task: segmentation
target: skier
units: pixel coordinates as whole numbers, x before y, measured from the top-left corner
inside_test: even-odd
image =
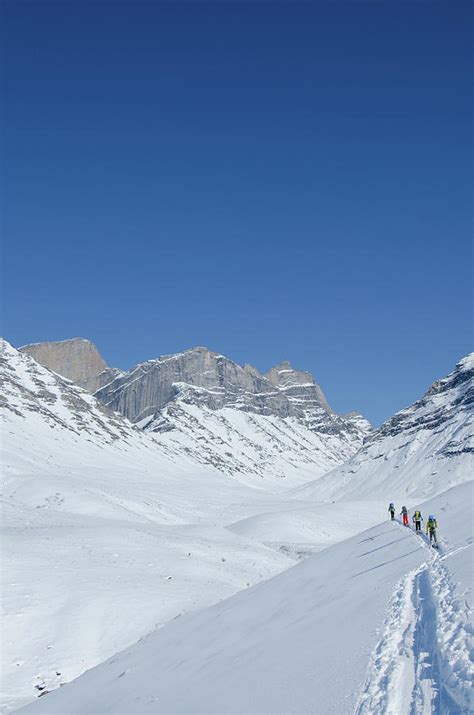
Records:
[[[391,517],[391,520],[394,520],[395,516],[395,507],[393,503],[390,503],[388,509],[389,512]]]
[[[406,506],[402,506],[401,514],[403,519],[403,524],[404,526],[408,526],[409,524],[408,512]]]
[[[423,520],[421,513],[419,510],[415,510],[414,514],[412,518],[413,521],[415,525],[415,531],[421,535],[421,523]]]
[[[429,534],[430,542],[430,546],[434,540],[433,546],[437,547],[437,535],[436,537],[437,521],[433,515],[429,515],[426,525],[426,534]]]

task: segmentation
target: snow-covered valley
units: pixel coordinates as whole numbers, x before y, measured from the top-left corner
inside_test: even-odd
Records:
[[[429,688],[417,675],[399,711],[370,670],[374,657],[394,689],[404,660],[396,661],[396,644],[385,637],[381,624],[399,607],[390,598],[399,596],[400,624],[411,613],[398,584],[406,583],[410,593],[428,594],[425,572],[444,595],[432,604],[448,644],[436,657],[437,677],[453,700],[465,703],[465,676],[471,666],[461,637],[468,636],[464,605],[457,612],[452,603],[470,603],[472,491],[462,483],[472,478],[472,357],[427,398],[408,409],[408,425],[389,430],[384,424],[357,453],[358,418],[344,421],[311,401],[322,400],[316,384],[308,382],[312,400],[299,396],[301,377],[281,386],[296,399],[295,414],[285,414],[288,402],[264,383],[270,400],[279,400],[276,412],[245,405],[202,403],[195,386],[177,385],[172,401],[135,424],[103,407],[96,398],[5,343],[2,347],[2,392],[4,412],[2,435],[2,592],[3,596],[2,703],[6,713],[41,696],[31,707],[46,712],[354,712],[428,712],[427,697],[435,703],[436,683]],[[420,538],[394,524],[384,524],[388,500],[401,497],[413,508],[432,496],[444,541],[438,558]],[[450,645],[467,662],[458,661],[456,688],[447,682]],[[420,653],[406,646],[412,671],[423,671]],[[47,693],[95,666],[100,666],[69,686]],[[285,366],[279,371],[291,379],[294,372]]]
[[[86,673],[72,684],[45,697],[21,711],[31,713],[260,713],[412,713],[472,713],[472,624],[469,620],[472,595],[472,483],[454,488],[422,507],[424,512],[435,510],[444,529],[439,554],[420,537],[396,521],[383,523],[330,548],[271,579],[205,610],[188,614]]]

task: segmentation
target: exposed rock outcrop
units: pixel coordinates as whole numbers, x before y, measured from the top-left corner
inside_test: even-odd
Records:
[[[160,411],[182,391],[183,384],[197,389],[188,392],[187,399],[214,409],[230,407],[266,414],[277,414],[284,417],[293,413],[291,405],[284,395],[268,380],[255,369],[247,365],[243,367],[222,355],[203,347],[198,347],[173,355],[167,355],[140,364],[132,370],[98,391],[96,395],[102,402],[125,415],[133,422],[138,422]]]
[[[262,416],[294,419],[307,430],[324,436],[328,443],[336,438],[329,450],[332,459],[339,452],[344,460],[360,446],[371,429],[369,423],[360,416],[349,415],[343,418],[332,411],[321,389],[310,373],[293,369],[289,362],[283,362],[273,368],[265,375],[249,364],[241,366],[223,355],[203,347],[196,347],[177,354],[167,355],[141,363],[126,373],[107,366],[94,344],[87,340],[77,338],[60,342],[41,343],[24,346],[20,351],[33,357],[44,366],[69,379],[93,394],[99,401],[112,410],[120,413],[143,429],[156,432],[178,431],[184,429],[184,413],[188,414],[188,406],[217,411],[226,408]],[[210,441],[218,437],[209,435]]]
[[[284,393],[288,400],[296,406],[305,408],[312,407],[320,407],[328,413],[332,412],[320,387],[309,372],[299,371],[292,368],[290,362],[284,361],[270,370],[266,376],[268,380]]]
[[[42,365],[82,387],[92,393],[120,375],[121,371],[115,368],[110,368],[100,354],[96,346],[91,341],[81,338],[75,338],[62,341],[33,343],[21,347],[19,351],[29,355]]]
[[[371,429],[369,423],[359,416],[341,417],[332,411],[321,389],[310,373],[294,370],[287,361],[271,369],[266,376],[250,365],[241,366],[222,355],[203,347],[197,347],[178,354],[164,356],[141,364],[97,391],[96,397],[109,407],[120,412],[144,428],[156,431],[171,430],[176,422],[169,419],[174,410],[165,409],[174,402],[206,407],[215,410],[231,408],[260,415],[272,415],[282,418],[295,418],[309,430],[329,436],[336,436],[358,448]]]

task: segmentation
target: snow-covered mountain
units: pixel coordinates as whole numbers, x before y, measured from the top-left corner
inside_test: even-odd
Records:
[[[255,478],[268,479],[269,474],[278,479],[283,479],[285,488],[294,479],[307,480],[325,473],[354,454],[371,428],[368,422],[359,416],[340,417],[332,412],[321,389],[310,375],[293,370],[288,362],[273,368],[266,377],[250,365],[241,366],[220,354],[199,347],[174,355],[165,356],[140,364],[129,372],[118,377],[95,393],[96,397],[109,407],[125,415],[144,430],[160,433],[162,441],[171,447],[184,450],[200,463],[213,465],[225,474],[236,475],[250,484]]]
[[[434,383],[422,397],[412,405],[398,412],[377,430],[367,437],[361,449],[347,462],[316,481],[297,490],[294,495],[303,498],[333,499],[376,498],[385,496],[391,499],[400,497],[408,501],[437,494],[451,486],[472,478],[474,471],[474,352],[459,361],[452,373]]]
[[[93,344],[80,338],[58,343],[43,343],[26,346],[21,349],[48,367],[88,388],[95,385],[103,385],[94,392],[96,398],[109,408],[120,413],[145,431],[156,433],[159,442],[173,452],[186,454],[199,464],[215,466],[221,473],[255,484],[282,482],[279,488],[287,488],[319,476],[345,461],[357,450],[371,430],[370,424],[357,412],[341,417],[332,411],[320,387],[309,373],[294,370],[288,362],[275,366],[266,376],[250,365],[241,366],[222,355],[201,347],[147,361],[125,373],[108,367]]]

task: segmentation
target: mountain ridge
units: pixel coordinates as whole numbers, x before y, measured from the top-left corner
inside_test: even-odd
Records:
[[[361,498],[386,493],[405,499],[413,494],[428,497],[440,491],[441,486],[446,489],[466,480],[466,474],[474,473],[474,353],[470,353],[456,363],[454,370],[445,377],[435,381],[417,401],[399,411],[366,437],[362,446],[353,457],[321,478],[296,490],[302,498],[318,495],[326,499],[343,498]]]
[[[178,406],[194,404],[207,409],[216,411],[228,408],[247,413],[296,420],[306,429],[322,437],[330,444],[328,466],[334,466],[333,459],[338,452],[333,438],[341,442],[341,455],[344,460],[359,447],[372,428],[369,422],[359,414],[338,415],[331,409],[321,388],[309,372],[294,369],[289,361],[280,362],[264,374],[248,363],[241,365],[220,353],[203,346],[195,346],[177,353],[163,355],[139,363],[126,372],[106,366],[98,375],[89,374],[86,380],[78,381],[81,386],[92,391],[96,398],[110,409],[120,413],[145,430],[159,432],[186,430],[177,418],[179,413],[187,423],[189,419]],[[56,349],[54,342],[22,347],[23,352],[29,352],[61,374],[60,356],[68,349],[72,352],[86,345],[100,355],[93,344],[85,339],[74,339],[60,342]],[[74,354],[66,354],[66,378],[71,376],[70,363],[75,364]],[[50,352],[58,352],[55,362],[50,359]],[[210,435],[215,443],[220,437],[214,433]],[[221,459],[214,454],[212,458],[222,464]]]

